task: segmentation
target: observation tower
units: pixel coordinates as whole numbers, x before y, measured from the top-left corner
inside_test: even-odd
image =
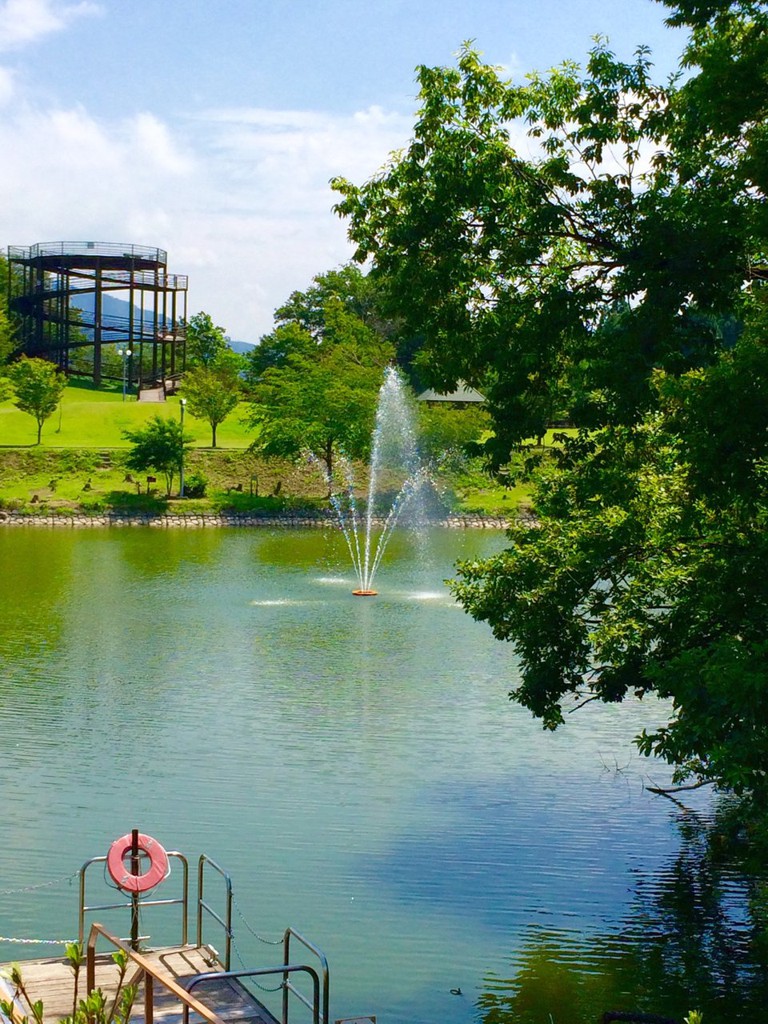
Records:
[[[185,366],[185,325],[187,317],[187,276],[167,274],[167,253],[162,249],[130,244],[87,241],[40,243],[27,247],[8,246],[8,282],[9,310],[17,317],[19,350],[30,356],[48,358],[68,374],[89,376],[97,386],[105,379],[122,379],[140,390],[144,387],[171,388]]]

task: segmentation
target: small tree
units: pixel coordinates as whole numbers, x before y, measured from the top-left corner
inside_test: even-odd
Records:
[[[212,366],[222,354],[227,351],[227,340],[224,328],[215,325],[209,314],[201,311],[190,318],[186,328],[186,350],[188,365],[195,367],[201,366],[208,367]]]
[[[78,998],[79,981],[86,961],[81,942],[71,942],[66,945],[65,958],[72,971],[74,979],[71,1014],[60,1018],[59,1024],[128,1024],[138,992],[138,984],[125,981],[129,962],[128,954],[122,949],[117,950],[110,956],[117,970],[117,982],[114,997],[106,998],[104,992],[99,988],[92,990],[82,998]],[[7,998],[0,998],[0,1011],[8,1021],[19,1021],[23,1024],[43,1024],[47,1017],[42,999],[33,1001],[27,988],[18,965],[14,963],[8,973],[12,989]],[[19,1003],[28,1005],[32,1015],[20,1015],[18,1011]]]
[[[123,431],[123,435],[133,445],[126,459],[128,468],[141,472],[152,470],[165,476],[167,496],[170,496],[176,472],[181,470],[185,452],[192,443],[192,438],[182,433],[181,424],[174,419],[166,419],[156,414],[143,429]]]
[[[212,434],[211,447],[216,448],[216,429],[236,407],[240,398],[241,385],[236,361],[227,359],[225,354],[211,366],[199,365],[185,374],[180,394],[187,400],[190,413],[196,418],[207,420],[211,428]]]
[[[33,416],[38,424],[37,445],[41,443],[42,424],[51,416],[58,406],[66,385],[66,379],[54,364],[44,359],[23,357],[10,367],[9,376],[15,395],[15,404],[20,410]]]

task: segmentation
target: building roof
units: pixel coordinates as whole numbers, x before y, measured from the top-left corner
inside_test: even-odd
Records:
[[[417,396],[419,401],[432,402],[449,402],[458,404],[485,403],[485,398],[481,393],[460,381],[456,389],[450,393],[440,393],[433,390],[426,390]]]

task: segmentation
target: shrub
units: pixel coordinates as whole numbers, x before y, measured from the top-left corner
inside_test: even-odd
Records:
[[[186,478],[184,489],[185,496],[189,498],[200,498],[205,497],[207,488],[208,481],[205,475],[201,472],[195,471]]]

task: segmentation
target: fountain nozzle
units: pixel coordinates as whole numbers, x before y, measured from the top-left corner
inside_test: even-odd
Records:
[[[375,590],[369,589],[357,589],[352,592],[354,596],[375,596],[379,593]]]

